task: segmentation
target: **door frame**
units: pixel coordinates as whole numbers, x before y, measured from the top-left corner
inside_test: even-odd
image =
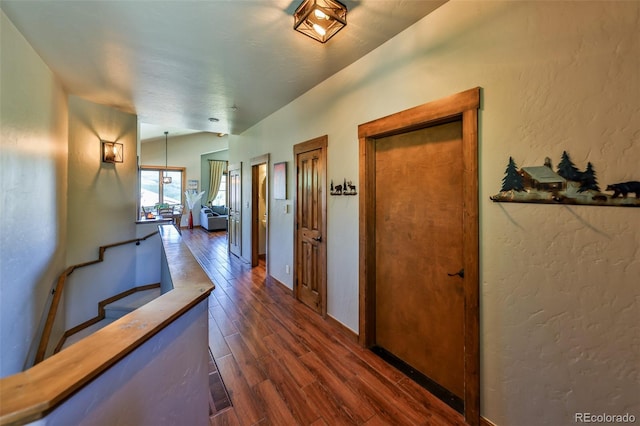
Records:
[[[252,191],[251,200],[252,205],[251,208],[251,266],[254,267],[258,265],[259,261],[259,227],[260,223],[259,212],[259,192],[260,188],[259,175],[259,168],[262,164],[266,166],[266,176],[267,182],[266,189],[265,210],[267,214],[267,222],[265,238],[266,252],[266,257],[265,262],[267,276],[269,272],[268,267],[269,245],[269,184],[269,166],[270,154],[267,153],[258,157],[251,158],[250,163],[252,170],[251,193]]]
[[[297,277],[298,271],[298,231],[299,227],[298,218],[298,195],[299,190],[298,175],[298,154],[318,149],[320,149],[320,157],[324,170],[324,175],[320,181],[322,195],[321,196],[322,232],[321,257],[323,261],[322,269],[319,282],[320,283],[321,313],[322,317],[326,319],[327,313],[327,210],[327,157],[328,135],[324,135],[301,143],[296,144],[293,148],[295,171],[295,188],[293,204],[293,212],[294,216],[293,231],[294,256],[293,263],[293,295],[298,301],[298,281]]]
[[[480,417],[479,346],[479,231],[478,212],[479,208],[478,193],[478,109],[480,105],[480,87],[466,91],[359,125],[358,129],[359,145],[359,180],[360,184],[359,217],[359,343],[366,348],[375,345],[376,240],[375,235],[375,173],[376,139],[384,137],[404,133],[456,120],[462,120],[463,201],[463,256],[464,278],[463,283],[464,305],[464,417],[468,424],[477,425]]]

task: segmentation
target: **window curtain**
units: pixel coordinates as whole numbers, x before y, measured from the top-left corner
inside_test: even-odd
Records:
[[[220,185],[222,176],[226,169],[226,161],[213,160],[209,160],[210,170],[210,180],[208,197],[207,202],[209,203],[213,201],[217,195]]]

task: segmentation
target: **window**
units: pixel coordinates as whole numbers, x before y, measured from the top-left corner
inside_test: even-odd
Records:
[[[185,168],[166,168],[168,169],[154,167],[140,166],[139,175],[140,188],[139,193],[139,202],[141,207],[148,211],[154,210],[156,205],[160,204],[179,205],[183,205],[184,181]],[[164,184],[161,179],[165,173],[172,178],[171,184]]]
[[[216,197],[212,200],[211,205],[218,206],[226,206],[227,202],[226,201],[227,185],[226,181],[227,177],[226,171],[221,177],[220,186],[217,193]]]

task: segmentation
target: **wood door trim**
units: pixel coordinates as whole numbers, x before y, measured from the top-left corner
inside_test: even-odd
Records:
[[[379,138],[394,134],[407,132],[411,130],[433,125],[439,122],[452,118],[461,116],[464,111],[471,110],[476,110],[479,106],[479,92],[480,88],[475,88],[469,90],[421,105],[384,117],[359,125],[358,130],[359,139],[367,137],[372,137]]]
[[[250,165],[252,166],[259,165],[267,163],[268,165],[270,157],[270,154],[267,153],[260,156],[251,158],[250,161]]]
[[[328,135],[325,135],[303,142],[294,145],[294,157],[298,154],[310,151],[317,149],[326,149],[328,142]]]
[[[480,389],[479,294],[479,248],[478,153],[478,117],[479,99],[480,93],[477,89],[477,103],[475,108],[465,110],[462,114],[463,139],[463,256],[465,277],[464,282],[465,317],[464,321],[465,361],[465,419],[471,424],[478,424],[480,415]]]
[[[323,318],[326,318],[327,312],[327,257],[326,253],[327,213],[327,185],[326,181],[327,175],[327,157],[328,135],[324,135],[307,141],[296,144],[293,148],[296,181],[293,204],[294,223],[293,224],[293,239],[294,255],[292,272],[293,276],[293,295],[298,299],[297,273],[298,255],[297,251],[298,225],[298,215],[297,206],[298,188],[297,157],[300,154],[318,149],[321,150],[321,159],[324,169],[324,177],[320,183],[322,194],[321,198],[322,228],[323,254],[324,264],[320,283],[321,313]]]
[[[375,343],[375,260],[376,256],[375,239],[375,139],[431,126],[455,119],[462,121],[463,177],[463,257],[465,274],[463,291],[465,300],[464,317],[465,362],[464,373],[464,416],[468,424],[477,425],[480,417],[479,358],[479,269],[478,174],[478,109],[480,105],[480,88],[478,87],[375,120],[362,124],[358,127],[359,147],[359,180],[360,184],[359,213],[359,343],[367,348]]]

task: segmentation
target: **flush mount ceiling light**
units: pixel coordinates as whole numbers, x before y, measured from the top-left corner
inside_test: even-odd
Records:
[[[346,25],[347,7],[337,0],[304,0],[294,13],[294,29],[322,43],[326,42]]]
[[[215,122],[219,122],[219,119],[214,117],[212,117],[208,118],[209,121],[215,123]]]

